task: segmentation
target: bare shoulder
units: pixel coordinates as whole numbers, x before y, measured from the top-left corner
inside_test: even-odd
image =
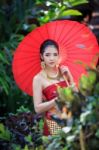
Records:
[[[38,74],[34,76],[33,81],[34,83],[36,81],[40,81],[40,77],[39,72]]]
[[[38,74],[34,76],[33,81],[34,82],[35,82],[40,84],[42,81],[42,73],[40,71]]]

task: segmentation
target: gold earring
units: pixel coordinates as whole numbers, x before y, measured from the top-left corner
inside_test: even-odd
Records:
[[[43,60],[41,63],[41,68],[44,69],[45,69],[45,64]]]

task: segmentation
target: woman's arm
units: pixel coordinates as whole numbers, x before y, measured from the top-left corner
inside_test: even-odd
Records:
[[[33,85],[33,98],[34,106],[36,113],[42,113],[46,111],[47,111],[54,106],[55,106],[55,102],[56,98],[55,98],[48,102],[43,102],[42,99],[42,88],[41,79],[40,78],[36,76],[35,78],[34,76]]]

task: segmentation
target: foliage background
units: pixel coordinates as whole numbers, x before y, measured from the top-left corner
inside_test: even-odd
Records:
[[[47,150],[53,149],[57,150],[61,148],[63,150],[80,150],[80,145],[78,141],[75,142],[75,138],[69,141],[67,140],[68,136],[70,140],[73,136],[71,135],[79,135],[80,131],[81,131],[83,137],[83,131],[86,136],[88,135],[91,139],[87,139],[87,145],[86,149],[90,150],[96,148],[93,150],[98,150],[99,132],[98,125],[99,127],[99,119],[98,115],[99,109],[99,99],[98,94],[99,84],[97,83],[99,80],[99,75],[98,77],[98,81],[94,82],[97,86],[94,93],[88,95],[84,95],[83,100],[88,100],[84,107],[85,111],[90,110],[91,112],[87,117],[83,115],[83,120],[81,123],[80,117],[81,113],[75,120],[75,124],[73,129],[67,134],[61,133],[56,137],[48,137],[48,140],[46,137],[42,137],[42,131],[43,121],[41,116],[34,116],[35,112],[33,106],[32,97],[28,96],[27,94],[22,92],[17,86],[13,78],[12,69],[12,61],[14,52],[19,43],[24,37],[26,35],[38,26],[39,26],[47,22],[59,19],[68,19],[77,20],[81,21],[85,16],[81,12],[77,11],[77,6],[84,5],[85,7],[89,6],[89,1],[85,0],[48,0],[1,0],[0,3],[0,123],[0,139],[0,145],[2,146],[2,150],[8,149],[19,150],[26,150],[30,149],[43,150],[42,142],[42,138],[44,142],[43,144]],[[85,87],[90,87],[85,76],[83,83]],[[84,143],[81,150],[85,150]],[[79,91],[83,94],[82,92],[86,92],[86,88],[85,91]],[[82,89],[82,83],[80,88]],[[24,130],[27,128],[29,130]],[[89,144],[91,140],[91,145]]]
[[[20,90],[15,83],[12,72],[12,61],[14,52],[19,43],[23,38],[23,37],[31,31],[36,27],[41,25],[49,21],[65,18],[70,18],[70,16],[81,16],[81,13],[76,10],[72,10],[72,7],[82,4],[87,4],[87,0],[75,1],[77,0],[55,0],[57,1],[52,0],[48,1],[49,0],[1,0],[0,3],[0,38],[0,88],[0,112],[1,116],[5,115],[9,112],[13,112],[15,113],[17,109],[18,108],[22,105],[26,106],[27,107],[32,111],[33,111],[33,107],[32,98],[27,95]]]

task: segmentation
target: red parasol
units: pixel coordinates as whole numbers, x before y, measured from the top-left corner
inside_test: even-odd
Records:
[[[82,24],[75,21],[72,21],[64,20],[62,21],[54,21],[37,28],[27,35],[19,45],[14,54],[14,56],[12,68],[15,80],[20,89],[21,89],[28,94],[32,96],[33,95],[32,88],[32,81],[34,76],[41,70],[40,59],[40,54],[39,49],[42,42],[47,39],[51,39],[56,41],[59,45],[60,55],[60,64],[62,64],[68,66],[74,78],[74,81],[77,83],[82,73],[85,73],[85,69],[82,66],[77,64],[76,61],[80,60],[81,61],[89,65],[90,65],[93,58],[99,51],[98,45],[95,37],[88,27]]]

